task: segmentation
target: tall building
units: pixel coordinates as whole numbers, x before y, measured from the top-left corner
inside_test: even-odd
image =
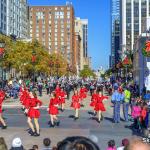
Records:
[[[74,9],[72,5],[73,4],[68,3],[64,6],[31,6],[30,9],[30,37],[37,40],[43,45],[46,47],[50,54],[51,53],[55,51],[56,51],[60,53],[67,59],[68,63],[72,64],[73,65],[75,60],[74,57]]]
[[[119,59],[120,42],[120,0],[111,0],[111,52],[110,67],[111,67],[118,63]]]
[[[29,36],[29,34],[28,30],[29,32],[28,23],[29,25],[28,14],[29,16],[28,9],[27,0],[17,0],[15,1],[11,0],[7,0],[7,35],[14,35],[18,38],[28,38]]]
[[[74,47],[79,48],[77,49],[76,50],[76,56],[79,58],[75,59],[78,61],[76,62],[79,69],[79,71],[83,69],[84,67],[84,65],[88,65],[89,66],[88,48],[88,20],[86,19],[80,19],[78,16],[75,20],[75,33],[76,39],[75,39],[77,45]],[[79,41],[80,42],[80,46],[76,46],[79,45]]]
[[[27,38],[29,37],[28,26],[29,22],[28,17],[28,9],[27,0],[19,0],[15,1],[9,0],[0,0],[0,33],[2,33],[9,36],[9,35],[13,35],[17,38]]]
[[[123,53],[123,55],[126,50],[133,50],[134,43],[135,43],[141,33],[144,33],[148,28],[149,30],[150,22],[150,0],[122,0],[121,3],[121,39],[121,49]]]
[[[7,31],[6,27],[7,21],[6,16],[7,18],[7,9],[6,11],[7,1],[5,0],[0,0],[0,33],[6,34]]]

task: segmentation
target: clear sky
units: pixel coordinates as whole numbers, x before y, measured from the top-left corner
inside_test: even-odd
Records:
[[[83,19],[87,19],[89,20],[88,41],[88,48],[89,56],[93,57],[92,58],[92,67],[93,69],[97,69],[101,66],[104,66],[102,67],[107,68],[109,64],[110,44],[110,0],[28,0],[29,4],[32,5],[62,5],[66,4],[66,1],[68,1],[72,2],[75,10],[75,16]]]

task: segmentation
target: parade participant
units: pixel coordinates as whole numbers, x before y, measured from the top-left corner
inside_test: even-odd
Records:
[[[60,92],[60,100],[61,110],[63,113],[65,104],[65,100],[67,97],[67,95],[65,91],[64,90],[63,88]]]
[[[83,88],[82,86],[79,92],[81,102],[81,106],[84,106],[82,103],[85,98],[87,97],[87,93],[88,91],[84,85]]]
[[[107,96],[103,96],[102,91],[99,91],[99,93],[96,99],[95,108],[93,109],[97,112],[98,116],[98,122],[99,124],[102,118],[102,112],[106,111],[105,107],[103,103],[103,99],[104,100],[109,98]]]
[[[0,90],[0,121],[2,125],[2,129],[6,129],[7,127],[7,126],[2,116],[2,104],[5,98],[5,94],[4,91]]]
[[[42,104],[42,103],[37,97],[36,93],[34,92],[35,93],[30,93],[30,99],[29,103],[27,117],[28,115],[28,121],[27,121],[31,130],[29,133],[32,135],[30,136],[40,136],[40,130],[38,120],[39,116],[40,118],[40,113],[39,109]],[[32,119],[34,119],[35,129],[33,124],[32,122]]]
[[[96,103],[98,96],[98,94],[96,90],[94,90],[93,94],[92,94],[90,106],[94,108],[95,108]],[[93,114],[96,115],[96,112],[95,109]]]
[[[55,125],[59,126],[60,121],[59,123],[57,116],[59,112],[58,109],[58,103],[59,105],[58,99],[55,92],[52,92],[49,105],[48,112],[50,116],[50,120],[51,124],[50,127],[54,127]]]
[[[75,89],[74,94],[72,97],[72,101],[71,108],[72,106],[75,110],[75,115],[74,120],[77,120],[79,117],[80,101],[80,94],[79,96],[77,89],[76,91]]]
[[[56,95],[58,93],[60,93],[61,89],[59,85],[57,85],[55,91]]]

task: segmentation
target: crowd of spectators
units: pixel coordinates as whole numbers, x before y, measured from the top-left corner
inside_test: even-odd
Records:
[[[57,143],[57,145],[52,147],[51,144],[51,140],[48,138],[44,138],[43,141],[43,148],[39,148],[39,146],[35,144],[29,149],[27,150],[103,150],[105,149],[101,149],[95,142],[92,138],[88,138],[80,136],[74,136],[72,137],[68,137],[63,140],[62,141]],[[150,146],[149,143],[143,143],[145,142],[140,139],[134,138],[130,141],[127,139],[123,139],[121,144],[120,147],[117,147],[114,140],[112,140],[108,141],[108,146],[105,150],[150,150]],[[10,150],[26,150],[21,139],[19,137],[12,139],[12,144]],[[1,137],[0,140],[0,150],[8,150],[8,148],[5,142],[4,138]]]

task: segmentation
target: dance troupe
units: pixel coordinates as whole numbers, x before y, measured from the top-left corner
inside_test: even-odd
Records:
[[[22,109],[27,118],[27,122],[29,126],[30,130],[29,128],[28,133],[32,136],[40,136],[40,127],[38,121],[38,120],[40,116],[40,108],[42,105],[42,101],[39,100],[36,94],[36,92],[29,92],[25,87],[21,87],[20,90],[20,102],[22,106]],[[57,85],[55,90],[51,93],[50,98],[49,106],[48,106],[47,110],[50,117],[50,121],[48,123],[50,126],[51,127],[59,126],[60,121],[58,119],[59,110],[61,110],[63,113],[65,106],[65,101],[67,97],[67,95],[63,88],[59,88],[61,87],[58,85]],[[103,101],[108,98],[107,96],[103,96],[102,91],[98,90],[95,90],[92,95],[90,105],[93,109],[93,115],[96,116],[97,114],[97,122],[100,123],[102,119],[102,112],[106,111]],[[79,90],[75,89],[72,98],[71,106],[75,111],[74,120],[76,121],[79,117],[79,111],[80,109],[83,105],[83,101],[87,98],[87,94],[88,90],[87,91],[86,87],[82,86]],[[2,116],[2,104],[5,98],[5,92],[1,91],[0,92],[0,121],[2,125],[2,129],[6,129],[8,127],[7,126]],[[33,123],[34,121],[34,125]]]

